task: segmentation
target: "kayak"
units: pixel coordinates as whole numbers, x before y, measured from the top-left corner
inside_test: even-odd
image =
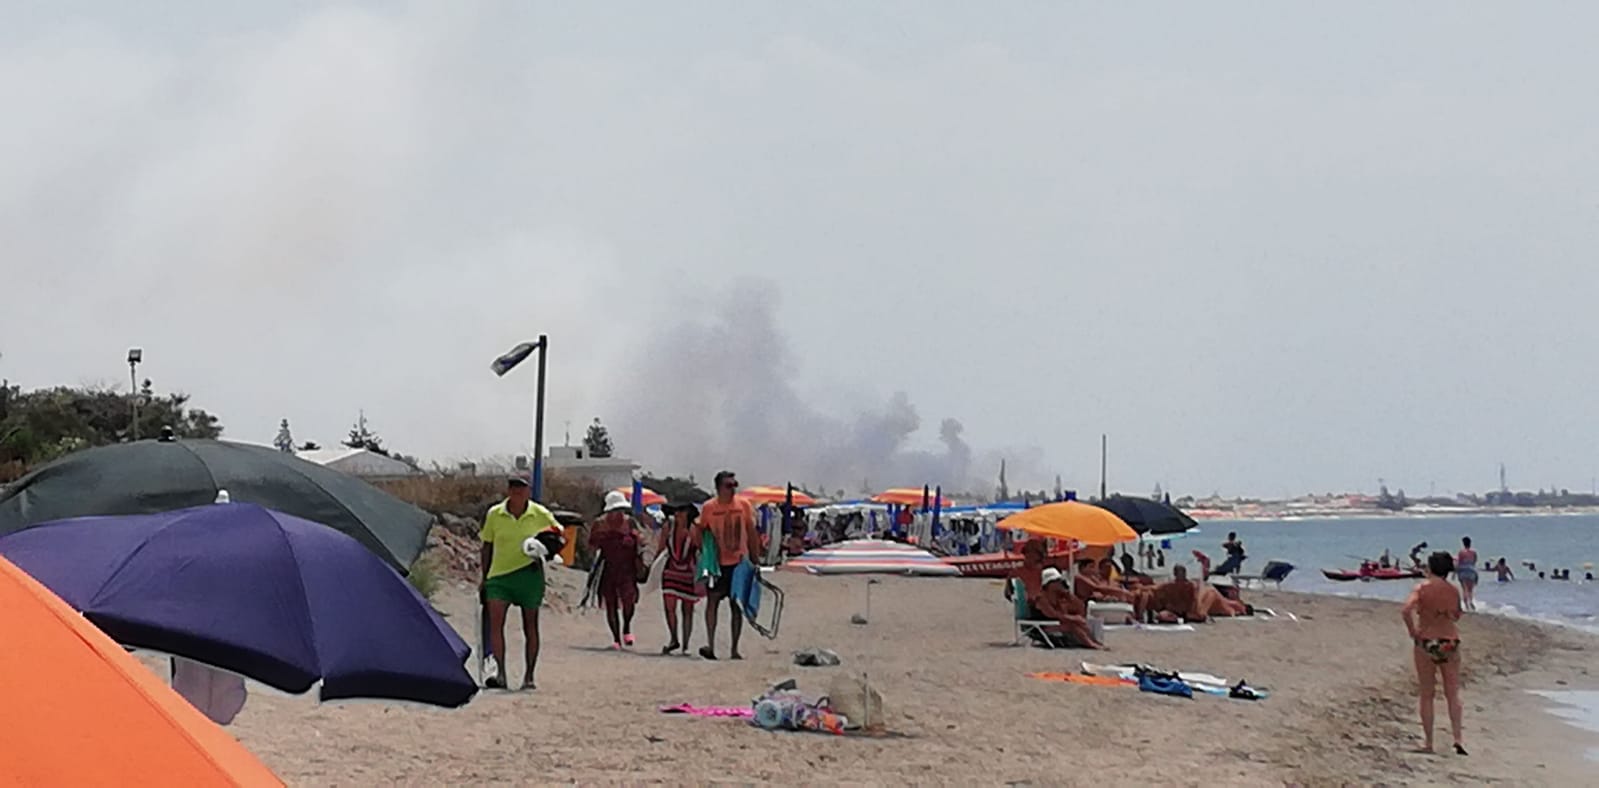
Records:
[[[1363,576],[1359,571],[1351,570],[1335,570],[1323,569],[1322,572],[1327,579],[1342,582],[1361,580],[1389,580],[1418,579],[1424,576],[1420,570],[1391,569],[1377,569]]]

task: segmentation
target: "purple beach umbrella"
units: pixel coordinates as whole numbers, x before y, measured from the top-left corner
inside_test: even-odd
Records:
[[[304,693],[320,680],[322,699],[385,698],[456,707],[469,701],[477,687],[464,666],[469,647],[402,576],[358,541],[332,528],[251,504],[219,503],[157,514],[82,518],[45,523],[0,538],[0,554],[42,583],[120,644],[169,653],[245,676],[290,693]]]

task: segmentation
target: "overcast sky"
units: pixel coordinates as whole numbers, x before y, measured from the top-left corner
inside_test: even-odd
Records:
[[[1000,455],[1012,458],[1012,485],[1097,487],[1099,433],[1110,433],[1112,489],[1267,495],[1376,487],[1378,477],[1413,494],[1494,487],[1503,460],[1514,486],[1588,488],[1599,469],[1599,420],[1594,419],[1599,280],[1599,12],[1587,3],[625,3],[152,3],[34,3],[8,9],[0,37],[0,375],[26,386],[126,381],[125,348],[146,348],[141,374],[221,415],[231,437],[268,442],[285,416],[298,439],[337,442],[361,409],[393,448],[439,461],[525,452],[531,444],[532,368],[495,379],[487,362],[538,331],[550,334],[550,436],[605,417],[622,452],[659,471],[707,473],[737,462],[750,482],[798,481],[829,486],[992,482]],[[944,418],[965,428],[941,443]]]

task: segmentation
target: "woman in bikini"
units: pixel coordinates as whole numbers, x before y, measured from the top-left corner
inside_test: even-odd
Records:
[[[662,655],[669,655],[681,649],[684,656],[688,654],[687,644],[691,642],[694,608],[699,598],[696,582],[696,575],[699,547],[690,537],[699,510],[693,503],[675,502],[665,507],[666,525],[661,529],[659,551],[667,556],[661,571],[661,588],[670,641],[662,650]]]
[[[1434,552],[1427,559],[1427,578],[1415,588],[1402,609],[1402,617],[1413,643],[1413,657],[1419,684],[1419,710],[1424,732],[1423,752],[1433,752],[1434,697],[1437,677],[1441,676],[1450,719],[1455,753],[1467,755],[1462,742],[1462,722],[1463,710],[1460,694],[1460,640],[1457,623],[1461,615],[1461,598],[1459,590],[1447,580],[1454,567],[1453,557],[1444,552]]]
[[[1463,548],[1457,553],[1455,573],[1463,595],[1463,608],[1468,611],[1474,610],[1474,594],[1479,578],[1476,566],[1478,556],[1472,545],[1471,537],[1462,537]]]

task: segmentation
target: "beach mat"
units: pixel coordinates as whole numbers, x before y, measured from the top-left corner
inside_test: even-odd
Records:
[[[1192,624],[1133,624],[1105,625],[1105,630],[1131,630],[1157,632],[1192,632],[1196,630]]]

